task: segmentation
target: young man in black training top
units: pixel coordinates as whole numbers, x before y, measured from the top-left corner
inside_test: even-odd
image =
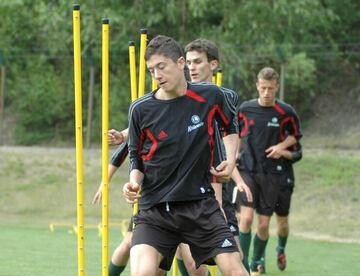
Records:
[[[293,108],[286,103],[276,100],[276,93],[278,90],[278,73],[273,69],[268,67],[261,70],[258,75],[256,86],[259,94],[258,98],[243,103],[240,108],[239,121],[239,125],[241,141],[239,166],[241,175],[246,184],[249,186],[253,196],[253,202],[249,202],[243,195],[240,195],[240,242],[244,257],[244,265],[249,266],[247,261],[251,239],[251,227],[253,220],[254,208],[258,214],[258,221],[257,232],[254,238],[254,248],[252,261],[250,267],[253,276],[259,274],[258,268],[269,236],[269,224],[279,195],[280,185],[284,176],[284,172],[285,158],[282,157],[280,152],[296,144],[301,135],[299,120],[297,115]]]
[[[186,61],[190,76],[192,81],[196,83],[211,83],[211,77],[218,67],[220,62],[219,51],[215,44],[206,39],[200,38],[191,42],[185,46],[185,51]],[[212,182],[216,197],[220,205],[223,209],[227,220],[228,225],[238,245],[239,245],[239,238],[238,223],[236,217],[236,211],[228,194],[224,192],[226,183],[218,183],[219,180],[213,178]],[[177,258],[179,270],[181,271],[182,275],[207,275],[206,270],[205,269],[195,270],[194,263],[187,245],[181,244],[177,252]],[[224,146],[222,142],[222,136],[219,128],[215,128],[215,165],[219,164],[226,159],[224,152]],[[239,98],[238,94],[231,90],[222,87],[221,89],[229,101],[233,104],[235,108],[239,108]],[[246,189],[250,192],[245,184],[238,180],[237,182],[239,186],[244,185]],[[243,191],[243,186],[239,188]]]
[[[300,161],[302,157],[302,148],[300,142],[288,149],[284,150],[280,152],[281,156],[285,158],[284,169],[284,174],[285,176],[280,184],[280,190],[277,202],[275,208],[274,212],[276,213],[277,222],[277,226],[278,242],[276,249],[277,253],[277,266],[281,271],[285,270],[287,264],[286,259],[285,248],[287,243],[287,239],[289,234],[289,215],[291,199],[292,194],[295,183],[295,178],[293,166],[294,163]],[[261,259],[261,263],[258,265],[258,269],[261,274],[265,274],[265,249],[264,253]]]
[[[237,129],[233,109],[217,86],[187,83],[184,74],[185,61],[181,48],[173,39],[165,36],[158,36],[151,40],[146,50],[145,58],[148,69],[159,84],[160,88],[132,103],[129,112],[129,133],[130,181],[124,185],[123,193],[129,203],[139,200],[139,212],[134,218],[135,225],[130,256],[132,275],[154,275],[158,266],[169,271],[178,243],[188,243],[197,266],[203,263],[215,261],[223,275],[248,275],[240,261],[240,256],[234,238],[227,226],[225,219],[215,198],[211,183],[211,173],[217,177],[228,177],[234,169],[237,139]],[[229,133],[224,139],[227,156],[227,160],[221,163],[216,169],[212,167],[213,161],[214,133],[215,120]]]

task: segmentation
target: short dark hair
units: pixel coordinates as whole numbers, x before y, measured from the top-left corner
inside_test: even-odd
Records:
[[[219,51],[215,44],[208,40],[206,39],[200,38],[191,42],[185,46],[185,54],[190,51],[192,51],[205,52],[207,56],[208,61],[216,60],[220,63],[219,52]]]
[[[279,75],[276,70],[270,67],[266,67],[262,69],[261,69],[258,74],[257,76],[257,80],[263,79],[264,80],[276,80],[278,84],[279,80]]]
[[[153,55],[157,54],[162,55],[173,60],[175,63],[179,58],[184,56],[182,49],[179,45],[173,38],[166,36],[162,35],[158,35],[151,40],[148,45],[145,52],[145,59],[146,61],[150,59]]]

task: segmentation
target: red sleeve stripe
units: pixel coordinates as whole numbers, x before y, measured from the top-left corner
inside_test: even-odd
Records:
[[[158,144],[158,143],[155,137],[151,132],[151,131],[146,128],[145,127],[142,131],[141,136],[141,146],[139,149],[140,152],[143,147],[144,141],[144,134],[149,138],[152,143],[152,145],[149,152],[145,155],[141,155],[142,160],[146,161],[151,160],[157,148]]]
[[[284,124],[290,121],[291,124],[294,132],[289,134],[292,135],[296,137],[298,136],[299,132],[298,133],[298,128],[295,122],[294,117],[290,116],[289,116],[283,119],[280,124],[281,132],[281,140],[283,140],[285,139],[285,135],[283,131],[282,132]]]
[[[274,108],[282,115],[284,115],[286,112],[276,103],[275,102]]]
[[[240,133],[240,137],[244,137],[246,134],[248,130],[249,124],[248,120],[245,114],[241,113],[240,113],[238,117],[239,119],[239,124],[240,126],[240,121],[243,120],[244,124],[244,125]]]
[[[206,103],[207,103],[207,100],[193,91],[191,90],[187,90],[186,95],[186,96],[190,97],[199,102]]]
[[[229,125],[231,123],[230,122],[225,115],[222,110],[218,105],[214,105],[210,111],[208,115],[207,123],[208,129],[209,138],[208,142],[210,147],[211,160],[210,162],[211,166],[214,166],[214,144],[215,146],[214,137],[214,133],[213,122],[215,114],[217,111],[225,125]],[[213,178],[213,182],[216,182],[216,178],[217,177]]]

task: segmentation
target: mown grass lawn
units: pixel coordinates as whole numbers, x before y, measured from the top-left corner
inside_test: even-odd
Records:
[[[21,275],[32,275],[41,276],[50,275],[54,276],[77,275],[77,243],[76,236],[69,227],[58,227],[53,233],[45,226],[0,225],[0,275],[14,276]],[[306,240],[290,236],[287,250],[288,258],[288,267],[285,272],[281,272],[276,268],[275,255],[276,237],[271,237],[266,254],[267,275],[278,275],[299,276],[318,275],[316,276],[356,275],[360,268],[360,245],[332,242]],[[96,229],[86,229],[85,234],[85,259],[86,275],[93,276],[101,275],[101,240]],[[120,241],[122,237],[118,228],[110,228],[110,255]],[[129,266],[123,275],[129,275]]]
[[[70,226],[58,227],[51,233],[47,225],[51,223],[76,224],[76,190],[75,153],[74,149],[27,147],[0,147],[0,275],[8,276],[17,275],[77,275],[77,242]],[[360,270],[360,180],[359,151],[344,150],[346,151],[308,149],[304,144],[304,158],[295,165],[296,179],[296,186],[293,198],[290,221],[292,235],[289,240],[288,253],[288,269],[283,273],[278,272],[275,262],[275,236],[270,239],[267,254],[267,275],[356,275]],[[87,226],[97,225],[101,220],[101,205],[91,205],[92,198],[98,187],[101,177],[101,151],[97,149],[84,150],[84,193],[85,222]],[[114,177],[110,187],[109,221],[113,226],[130,217],[132,207],[123,200],[121,193],[122,184],[127,180],[128,166],[126,162]],[[101,275],[101,242],[96,229],[85,229],[86,275]],[[121,237],[118,225],[110,229],[110,255],[120,241]],[[273,220],[270,233],[275,234],[275,225]],[[344,241],[339,243],[333,240]]]

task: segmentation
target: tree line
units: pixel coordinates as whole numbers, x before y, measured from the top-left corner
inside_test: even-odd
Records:
[[[256,0],[249,1],[243,0],[143,0],[101,1],[89,0],[81,4],[82,70],[83,76],[83,118],[86,118],[88,106],[87,98],[91,69],[95,72],[92,126],[91,137],[93,142],[99,142],[101,135],[101,19],[110,18],[110,126],[119,129],[127,126],[127,113],[130,100],[128,45],[129,40],[134,40],[139,54],[140,28],[148,28],[150,39],[157,34],[165,34],[173,37],[183,45],[196,38],[203,37],[215,42],[221,50],[221,66],[224,72],[223,85],[236,90],[244,101],[256,95],[255,84],[257,71],[265,66],[271,66],[280,71],[281,65],[285,65],[285,100],[294,106],[305,121],[311,114],[311,106],[316,97],[335,89],[346,89],[359,85],[360,55],[360,2],[356,0],[274,0],[270,1]],[[71,142],[74,138],[73,46],[72,29],[72,5],[66,0],[12,0],[5,0],[0,2],[0,15],[2,19],[0,26],[0,63],[4,80],[1,116],[14,118],[15,124],[9,125],[15,132],[16,144],[56,143],[63,141]],[[150,79],[148,75],[146,90],[150,90]],[[88,130],[84,119],[84,131]]]

